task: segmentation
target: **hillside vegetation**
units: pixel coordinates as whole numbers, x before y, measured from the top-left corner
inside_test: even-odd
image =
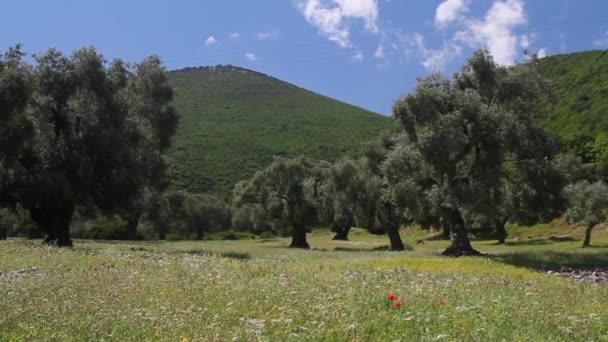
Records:
[[[267,166],[275,155],[293,157],[299,155],[332,161],[346,155],[353,155],[363,143],[372,139],[392,125],[390,118],[328,98],[254,71],[231,66],[190,68],[171,73],[170,80],[176,91],[176,107],[182,117],[170,155],[174,160],[175,187],[193,192],[210,191],[227,196],[236,182],[250,177],[255,171]]]
[[[608,50],[597,50],[552,56],[541,59],[540,68],[542,74],[552,82],[555,96],[547,111],[552,114],[547,120],[546,127],[568,140],[579,134],[589,134],[593,136],[599,133],[608,131]]]
[[[210,191],[227,197],[236,182],[248,178],[256,171],[268,165],[274,156],[292,156],[303,155],[316,159],[336,160],[345,155],[354,155],[362,144],[374,138],[380,132],[391,127],[390,118],[314,93],[255,71],[232,66],[213,67],[188,68],[172,72],[170,76],[171,83],[176,89],[176,106],[181,116],[181,122],[170,154],[174,161],[175,187],[193,192]],[[593,136],[608,129],[608,51],[596,50],[541,58],[540,71],[552,83],[555,96],[548,109],[550,115],[546,120],[546,128],[569,140],[582,133]]]

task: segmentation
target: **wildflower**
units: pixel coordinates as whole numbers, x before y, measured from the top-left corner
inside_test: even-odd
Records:
[[[397,298],[396,295],[392,294],[390,294],[387,296],[387,300],[392,301],[393,301]]]
[[[189,342],[189,339],[187,337],[183,336],[180,337],[180,342]]]
[[[436,303],[440,306],[442,306],[446,304],[446,301],[442,299],[440,300]]]
[[[401,307],[401,302],[399,301],[395,301],[393,304],[394,307],[399,308]]]

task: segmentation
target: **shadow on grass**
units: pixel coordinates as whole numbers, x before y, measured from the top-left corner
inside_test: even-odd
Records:
[[[552,236],[546,239],[538,238],[534,239],[518,240],[510,240],[505,243],[506,246],[529,246],[544,245],[553,244],[561,242],[567,242],[578,241],[577,239],[569,236]]]
[[[504,244],[507,246],[529,246],[542,245],[553,244],[554,242],[544,239],[531,239],[529,240],[508,241]]]
[[[544,271],[551,270],[561,270],[562,268],[581,269],[592,269],[606,267],[608,264],[608,253],[558,252],[544,251],[542,252],[524,252],[497,254],[488,256],[493,260],[517,266],[520,266]]]
[[[384,245],[372,248],[368,248],[346,247],[336,247],[335,246],[334,251],[348,252],[370,252],[387,251],[391,252],[392,251],[390,247],[391,246],[385,245]],[[405,251],[413,251],[412,247],[408,245],[405,245]],[[395,251],[398,252],[400,251]]]

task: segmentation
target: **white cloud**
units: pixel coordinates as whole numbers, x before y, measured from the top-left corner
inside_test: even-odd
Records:
[[[544,48],[540,48],[542,49],[538,50],[537,55],[538,58],[543,58],[548,56],[548,53],[546,49]]]
[[[259,40],[275,40],[279,38],[280,34],[280,33],[277,29],[265,32],[261,32],[257,33],[256,38]]]
[[[244,56],[247,60],[253,62],[257,61],[257,58],[255,54],[250,52],[246,53],[245,52]]]
[[[470,0],[446,0],[437,7],[435,17],[435,23],[437,27],[441,28],[455,21],[463,18],[463,16],[469,9],[468,5],[469,5]]]
[[[456,33],[456,40],[461,41],[472,47],[477,47],[482,46],[487,47],[497,63],[507,65],[514,64],[518,51],[518,36],[513,32],[515,27],[526,23],[526,14],[524,8],[523,0],[496,0],[486,14],[483,20],[470,19],[465,22],[465,29]]]
[[[229,37],[230,40],[236,40],[240,39],[240,34],[236,32],[232,32],[234,33],[230,33],[228,37]]]
[[[352,57],[351,59],[355,62],[362,62],[364,58],[364,56],[362,52],[361,51],[357,51]]]
[[[218,43],[217,38],[216,40],[213,36],[209,36],[206,41],[205,44],[206,46],[210,46]]]
[[[348,23],[348,19],[359,19],[364,21],[366,30],[374,33],[378,32],[377,21],[379,9],[377,0],[296,0],[297,8],[309,23],[316,27],[319,31],[331,41],[335,42],[339,47],[352,47],[352,43],[350,39],[350,29]]]
[[[360,18],[364,20],[366,29],[372,32],[378,32],[377,22],[378,14],[379,10],[377,0],[334,0],[339,6],[341,8],[342,14],[345,17]]]
[[[399,35],[400,41],[403,46],[404,54],[407,55],[416,54],[420,60],[420,62],[427,71],[435,72],[436,71],[442,71],[450,60],[454,57],[459,56],[462,52],[461,46],[444,40],[442,48],[438,49],[429,48],[426,43],[424,38],[421,34],[417,32],[411,35]]]
[[[599,48],[603,49],[608,48],[608,31],[606,31],[604,35],[593,42],[593,46]]]
[[[529,35],[527,34],[525,34],[520,37],[520,46],[524,49],[528,49],[532,43],[533,38]]]
[[[385,54],[384,51],[384,46],[383,42],[380,42],[376,50],[375,51],[373,56],[376,58],[383,58]]]

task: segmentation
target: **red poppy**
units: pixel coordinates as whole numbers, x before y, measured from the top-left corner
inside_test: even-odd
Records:
[[[394,307],[399,308],[401,307],[401,302],[399,301],[395,301],[393,304]]]
[[[392,294],[390,294],[387,296],[387,300],[392,301],[393,301],[397,298],[396,295]]]
[[[440,306],[442,306],[446,304],[446,301],[442,299],[440,300],[436,303]]]

